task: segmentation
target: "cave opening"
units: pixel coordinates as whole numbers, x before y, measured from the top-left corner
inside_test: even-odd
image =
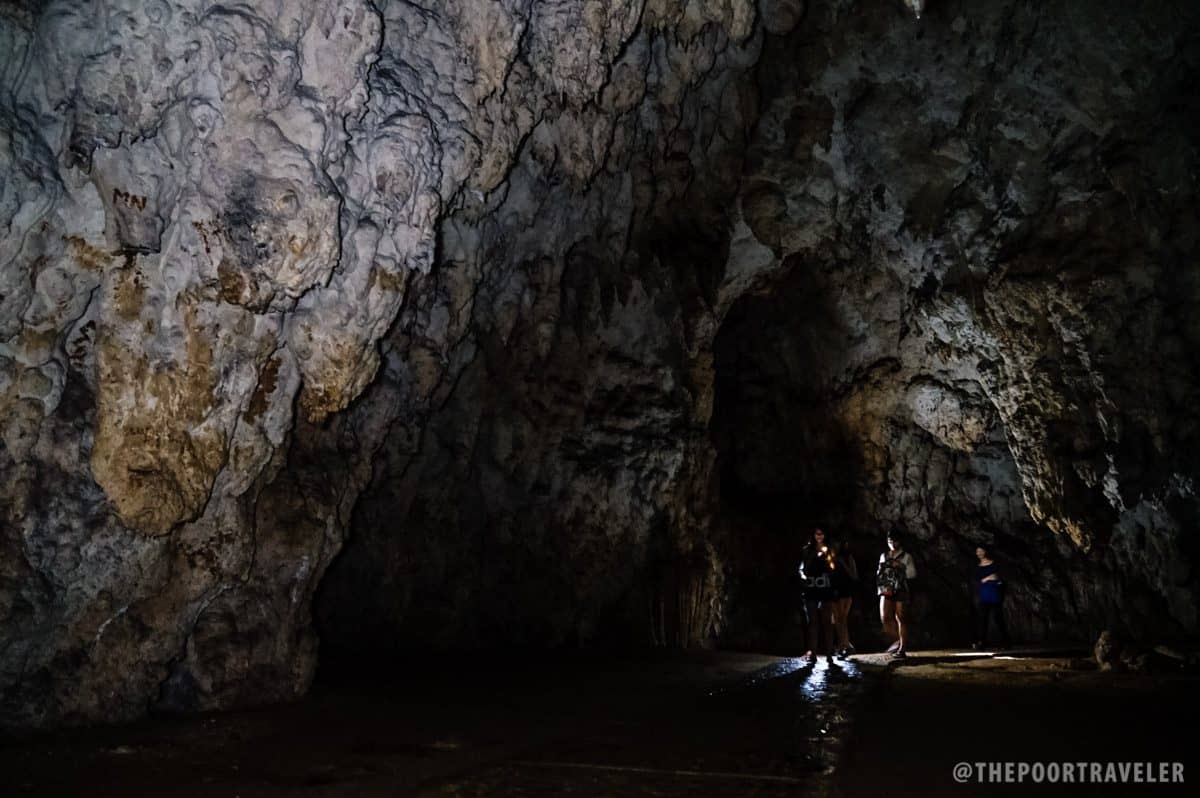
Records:
[[[865,480],[862,445],[836,407],[846,391],[846,365],[852,337],[867,335],[870,330],[853,330],[837,305],[837,289],[819,263],[790,263],[781,277],[765,289],[745,295],[729,310],[714,341],[715,388],[711,435],[717,453],[716,484],[719,525],[727,532],[729,567],[732,574],[727,625],[721,638],[724,646],[762,650],[804,650],[798,563],[814,527],[821,526],[852,554],[869,577],[871,548],[884,531],[855,500]]]

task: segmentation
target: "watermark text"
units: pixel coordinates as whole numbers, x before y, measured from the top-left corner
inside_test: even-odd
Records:
[[[995,784],[1047,783],[1057,784],[1184,784],[1184,765],[1180,762],[1087,762],[1039,762],[1011,761],[997,762],[957,762],[952,771],[953,780],[960,783]]]

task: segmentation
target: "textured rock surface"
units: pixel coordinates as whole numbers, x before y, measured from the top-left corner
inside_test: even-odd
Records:
[[[843,522],[851,537],[870,531],[876,539],[859,552],[875,558],[880,530],[896,522],[913,532],[929,575],[927,596],[942,612],[935,629],[965,613],[963,576],[975,541],[993,541],[1012,567],[1013,618],[1024,634],[1063,637],[1098,632],[1106,618],[1132,632],[1173,635],[1196,629],[1195,350],[1196,137],[1189,130],[1200,108],[1186,86],[1195,78],[1195,15],[1130,18],[1121,8],[1041,10],[946,3],[929,8],[918,31],[867,16],[812,13],[792,37],[773,41],[763,57],[766,85],[788,87],[767,103],[750,160],[751,228],[784,256],[804,259],[768,299],[747,298],[745,311],[731,313],[718,348],[718,376],[729,376],[725,421],[727,474],[756,493],[803,499],[801,514]],[[789,436],[753,434],[783,425]]]
[[[767,41],[755,70],[755,99],[721,115],[752,130],[747,151],[690,152],[684,173],[652,165],[655,185],[683,201],[641,213],[600,179],[578,200],[539,203],[533,215],[499,211],[502,245],[484,249],[513,273],[524,300],[516,323],[499,328],[504,347],[486,344],[420,438],[412,430],[392,439],[320,606],[324,636],[344,645],[471,645],[501,641],[595,641],[615,634],[702,638],[724,622],[723,640],[751,645],[774,642],[801,527],[817,519],[836,524],[868,565],[878,554],[882,529],[896,523],[911,529],[926,572],[926,634],[947,639],[967,634],[968,566],[975,542],[994,542],[1012,567],[1012,625],[1027,637],[1088,637],[1107,622],[1169,636],[1196,628],[1194,459],[1189,452],[1195,434],[1193,361],[1184,340],[1197,299],[1194,281],[1194,101],[1186,99],[1196,21],[1096,16],[1081,6],[1056,12],[947,3],[925,10],[920,27],[883,4],[812,5],[794,32],[783,9],[763,7]],[[630,235],[624,248],[587,243],[587,274],[602,310],[580,311],[577,251],[557,254],[546,243],[614,225]],[[555,174],[517,169],[509,181],[538,183],[508,199],[509,208],[555,194]],[[464,346],[492,336],[497,299],[483,293]],[[664,592],[686,610],[673,633],[656,614]],[[604,207],[554,226],[596,190],[606,195]],[[1155,445],[1139,430],[1148,425],[1175,429]],[[663,454],[679,452],[684,469],[663,469]],[[1131,178],[1140,186],[1136,207],[1121,186]]]
[[[34,11],[7,4],[3,11],[4,226],[0,307],[5,490],[1,602],[5,619],[0,671],[4,720],[21,724],[138,716],[153,704],[187,708],[227,704],[230,698],[279,699],[306,689],[316,652],[307,614],[312,589],[341,538],[332,513],[312,531],[286,528],[289,546],[275,544],[278,516],[263,516],[278,487],[296,422],[292,405],[303,380],[307,396],[354,390],[320,361],[301,324],[301,298],[317,290],[337,290],[354,261],[343,253],[340,220],[350,147],[346,121],[359,118],[367,96],[366,75],[380,48],[380,16],[366,3],[329,7],[284,1],[251,8],[157,2],[46,5]],[[355,327],[357,349],[369,349],[373,331]]]
[[[868,557],[881,526],[900,521],[918,537],[934,607],[962,605],[964,560],[975,541],[994,539],[1013,567],[1013,605],[1025,634],[1089,636],[1102,627],[1176,634],[1197,631],[1197,223],[1197,15],[1190,3],[1144,12],[1080,2],[1049,10],[1021,4],[691,0],[316,3],[289,0],[240,6],[160,1],[0,5],[0,471],[0,722],[37,726],[284,698],[304,691],[315,667],[314,593],[322,636],[332,644],[393,646],[769,640],[764,603],[787,582],[760,576],[786,567],[798,524],[820,517],[842,527]],[[945,609],[929,630],[952,636],[962,619]]]

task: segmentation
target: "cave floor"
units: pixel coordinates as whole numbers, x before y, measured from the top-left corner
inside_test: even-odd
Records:
[[[1133,795],[1195,795],[1186,780],[1200,780],[1200,760],[1195,741],[1196,720],[1200,715],[1200,675],[1171,666],[1154,673],[1100,673],[1083,651],[1028,649],[979,654],[957,651],[918,652],[901,663],[889,662],[865,700],[859,703],[838,773],[838,790],[844,795],[956,796],[1045,794],[1058,796]],[[975,763],[990,763],[1126,763],[1182,763],[1184,784],[1098,784],[1034,783],[1029,775],[1020,783],[980,783]],[[963,784],[954,780],[955,765],[971,763]],[[862,667],[886,662],[883,656],[859,657]]]
[[[3,794],[158,796],[552,796],[652,796],[976,795],[987,789],[954,783],[950,770],[958,761],[1183,761],[1192,773],[1192,726],[1200,708],[1196,677],[1113,675],[1084,670],[1078,658],[1041,651],[965,656],[957,652],[919,652],[901,664],[871,654],[829,664],[747,654],[713,653],[635,660],[558,659],[414,658],[403,664],[345,662],[323,673],[309,697],[288,706],[178,718],[156,718],[129,726],[75,730],[9,743],[0,749]],[[1096,795],[1096,786],[1077,790],[1058,784],[1054,794]],[[1177,795],[1182,788],[1155,784],[1141,789]],[[994,794],[1025,792],[1030,786],[1003,785]]]

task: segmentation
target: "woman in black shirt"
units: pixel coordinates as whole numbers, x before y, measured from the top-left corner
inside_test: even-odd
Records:
[[[975,551],[978,562],[974,570],[975,597],[978,632],[975,649],[985,648],[989,629],[989,619],[994,618],[999,632],[1002,646],[1006,647],[1010,644],[1002,608],[1004,588],[997,566],[991,558],[988,549],[984,546],[979,546]]]
[[[816,657],[824,653],[828,661],[832,661],[833,604],[835,597],[832,576],[835,565],[832,549],[827,545],[825,532],[819,528],[813,531],[811,540],[804,548],[799,569],[802,585],[807,623],[807,637],[808,649],[805,655],[806,661],[813,662]]]

